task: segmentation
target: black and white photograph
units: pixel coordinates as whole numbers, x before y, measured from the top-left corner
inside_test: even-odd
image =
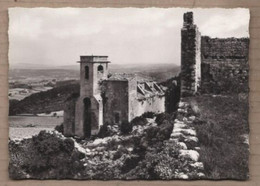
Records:
[[[241,8],[226,9],[221,8],[110,8],[22,8],[9,8],[9,28],[8,32],[9,44],[9,72],[8,76],[9,90],[8,94],[9,102],[9,177],[14,180],[27,179],[127,180],[249,180],[248,158],[249,154],[248,96],[249,92],[249,26],[250,14],[249,9]]]

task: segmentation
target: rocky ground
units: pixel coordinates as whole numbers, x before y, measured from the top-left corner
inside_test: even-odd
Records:
[[[196,118],[196,112],[198,112],[198,108],[192,108],[189,104],[189,103],[181,101],[179,104],[179,108],[177,112],[177,116],[174,122],[174,127],[171,136],[170,141],[173,141],[181,147],[179,151],[179,157],[185,159],[189,161],[189,166],[190,166],[196,170],[198,171],[194,172],[187,171],[183,172],[180,172],[180,177],[184,179],[195,178],[205,178],[205,176],[203,172],[204,168],[203,163],[199,161],[200,157],[199,153],[200,149],[199,145],[196,131],[193,125],[194,125],[193,122]]]
[[[20,141],[10,141],[9,145],[10,153],[10,165],[9,167],[10,177],[14,179],[35,178],[41,179],[45,178],[49,179],[51,178],[96,179],[100,180],[121,179],[131,180],[136,179],[148,179],[152,180],[161,179],[167,180],[174,179],[199,179],[204,178],[203,165],[199,160],[199,154],[198,139],[196,136],[196,132],[192,126],[192,121],[196,118],[191,113],[189,105],[180,101],[178,113],[162,114],[156,116],[140,117],[135,120],[131,132],[123,135],[118,126],[108,126],[106,130],[106,135],[104,136],[86,140],[76,140],[72,138],[67,138],[58,132],[41,132],[38,136]]]

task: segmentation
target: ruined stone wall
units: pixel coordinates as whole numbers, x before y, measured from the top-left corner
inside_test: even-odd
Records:
[[[184,22],[183,27],[181,31],[181,95],[184,96],[188,96],[192,95],[196,93],[200,84],[200,65],[201,61],[200,54],[200,46],[201,48],[200,41],[201,41],[200,36],[201,38],[200,33],[198,30],[197,26],[193,24],[193,14],[192,12],[188,12],[184,14]]]
[[[165,112],[165,96],[157,95],[155,95],[151,97],[145,97],[139,98],[137,94],[137,81],[136,79],[132,79],[130,80],[129,81],[129,121],[130,121],[136,117],[141,115],[146,112],[150,112],[159,113]]]
[[[224,61],[234,62],[247,63],[248,59],[249,45],[249,39],[247,38],[211,38],[207,36],[203,36],[201,39],[201,56],[203,63],[207,62]]]
[[[148,112],[160,113],[165,112],[165,96],[152,96],[154,97],[147,98],[140,100],[136,100],[135,113],[136,114],[135,117],[138,116],[142,115],[143,113]]]
[[[104,110],[104,123],[113,124],[119,124],[123,121],[126,120],[128,121],[129,115],[129,108],[128,103],[129,105],[128,99],[129,101],[128,85],[128,81],[123,81],[117,80],[113,81],[109,80],[111,81],[105,81],[104,83],[105,91],[103,96]],[[119,116],[119,123],[115,123],[115,119],[117,113]]]
[[[135,114],[137,114],[136,110],[137,106],[136,101],[137,103],[137,81],[135,77],[134,79],[130,80],[129,83],[128,92],[129,90],[129,116],[128,121],[130,121],[136,117],[137,115]]]
[[[79,96],[72,95],[71,97],[66,100],[64,108],[64,120],[63,124],[64,130],[64,135],[67,136],[74,136],[75,134],[75,113],[77,97]]]
[[[201,57],[202,63],[201,68],[202,74],[201,91],[205,93],[212,93],[235,92],[248,92],[248,62],[249,42],[249,38],[228,38],[224,39],[212,38],[206,36],[201,38]]]

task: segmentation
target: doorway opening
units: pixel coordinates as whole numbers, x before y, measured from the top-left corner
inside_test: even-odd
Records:
[[[86,98],[83,100],[84,106],[84,133],[86,137],[90,137],[91,135],[91,102],[90,98]]]

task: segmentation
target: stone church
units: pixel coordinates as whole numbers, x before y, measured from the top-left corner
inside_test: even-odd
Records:
[[[151,112],[160,113],[165,111],[165,94],[161,87],[155,81],[147,81],[138,78],[134,75],[118,74],[110,76],[109,71],[109,65],[108,56],[95,56],[81,56],[79,61],[80,67],[80,95],[72,95],[66,102],[64,110],[64,136],[70,136],[87,137],[98,133],[100,128],[104,124],[114,124],[118,125],[125,121],[129,122],[134,118],[141,115],[146,112]]]

